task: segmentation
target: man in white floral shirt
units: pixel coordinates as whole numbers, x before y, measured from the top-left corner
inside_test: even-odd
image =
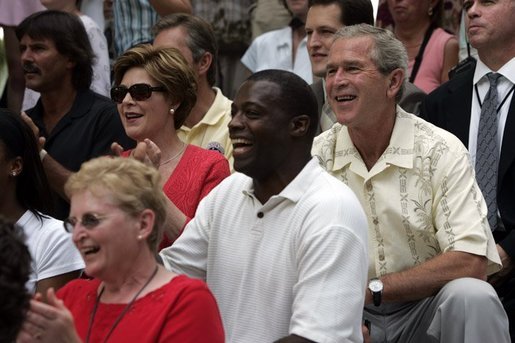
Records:
[[[312,152],[329,172],[348,185],[356,194],[367,214],[369,227],[369,286],[366,294],[364,317],[372,323],[371,332],[372,341],[405,342],[509,342],[508,323],[504,310],[493,288],[485,281],[488,274],[500,269],[500,261],[486,218],[486,205],[475,180],[466,149],[455,136],[402,110],[397,103],[404,89],[407,58],[403,45],[388,31],[363,24],[345,27],[338,31],[330,51],[326,77],[328,101],[335,113],[339,123],[315,139]]]

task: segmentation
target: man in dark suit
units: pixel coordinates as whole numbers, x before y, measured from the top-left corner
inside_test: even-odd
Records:
[[[490,87],[489,74],[501,74],[497,81],[497,99],[495,108],[497,124],[497,133],[494,145],[498,162],[491,165],[494,186],[496,185],[496,199],[492,198],[494,209],[491,214],[494,220],[490,222],[504,268],[489,279],[501,298],[510,319],[510,332],[513,340],[515,336],[515,275],[514,271],[515,247],[515,97],[513,96],[515,77],[515,3],[511,0],[500,0],[493,2],[484,2],[476,0],[465,0],[463,6],[466,13],[466,24],[468,37],[472,46],[478,50],[479,60],[456,74],[454,78],[437,89],[426,98],[421,107],[421,116],[431,122],[453,133],[468,147],[473,165],[475,165],[479,155],[478,149],[479,145],[478,133],[484,125],[480,124],[481,110]],[[479,182],[480,174],[476,165],[476,175]]]
[[[326,71],[326,67],[329,50],[333,41],[333,35],[340,27],[364,23],[374,25],[373,7],[370,0],[311,0],[305,27],[307,35],[307,46],[312,68],[313,74],[321,78],[311,85],[317,99],[320,122],[319,133],[328,129],[336,122],[336,118],[332,110],[326,101],[326,95],[324,90],[325,84],[323,80]],[[402,98],[400,100],[399,105],[408,112],[418,114],[420,102],[425,98],[425,93],[411,83],[407,82]]]

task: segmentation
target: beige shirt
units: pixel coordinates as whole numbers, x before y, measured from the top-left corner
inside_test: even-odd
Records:
[[[467,150],[455,136],[397,107],[396,121],[389,146],[373,167],[369,171],[351,140],[346,127],[338,124],[315,138],[312,151],[326,170],[349,186],[357,195],[368,217],[369,231],[369,278],[409,269],[445,251],[460,251],[488,257],[488,274],[499,270],[501,266],[499,256],[486,217],[487,210],[485,202],[477,185]]]
[[[220,89],[214,87],[216,94],[215,100],[201,121],[191,128],[189,128],[184,125],[177,131],[178,137],[187,144],[192,144],[207,149],[220,151],[223,150],[224,156],[228,159],[231,170],[233,173],[233,150],[232,143],[229,137],[228,124],[231,119],[231,109],[232,101],[223,95]]]

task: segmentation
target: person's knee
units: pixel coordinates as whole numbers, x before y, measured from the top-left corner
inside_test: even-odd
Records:
[[[497,294],[491,285],[484,281],[472,278],[460,278],[450,282],[442,288],[435,298],[437,302],[436,312],[427,332],[430,336],[437,337],[441,341],[458,341],[449,337],[462,337],[461,341],[472,342],[509,342],[508,327],[508,319]]]
[[[491,285],[484,281],[473,278],[461,278],[448,282],[440,291],[438,296],[442,298],[442,302],[451,302],[455,310],[456,306],[461,307],[465,312],[476,308],[481,310],[495,306],[500,307],[500,301],[495,291]]]

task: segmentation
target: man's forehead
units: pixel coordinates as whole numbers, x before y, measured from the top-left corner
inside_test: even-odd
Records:
[[[171,47],[186,46],[187,33],[183,27],[179,26],[175,26],[161,30],[154,38],[154,45]]]
[[[261,79],[263,80],[249,80],[244,82],[237,93],[235,98],[235,102],[254,102],[264,104],[264,105],[274,103],[276,102],[281,92],[280,86],[275,82],[268,80]]]
[[[356,37],[348,37],[336,38],[331,46],[329,53],[329,56],[337,54],[345,53],[351,55],[361,56],[365,53],[368,57],[368,54],[374,42],[371,37],[367,36],[360,36]]]
[[[55,40],[47,36],[39,35],[24,34],[21,39],[20,42],[40,43],[45,44],[51,45],[55,45]]]
[[[340,6],[336,3],[329,3],[327,4],[316,4],[310,7],[309,12],[308,10],[307,20],[316,20],[318,24],[324,25],[326,24],[337,25],[341,27],[345,25],[341,22],[341,10]]]

